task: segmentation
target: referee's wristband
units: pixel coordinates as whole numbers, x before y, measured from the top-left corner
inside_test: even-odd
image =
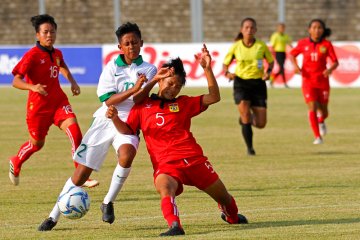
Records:
[[[271,74],[271,73],[273,69],[270,68],[267,70],[267,74]]]

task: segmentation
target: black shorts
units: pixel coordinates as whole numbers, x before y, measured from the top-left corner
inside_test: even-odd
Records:
[[[276,52],[275,54],[276,60],[280,67],[283,67],[285,62],[286,57],[286,53],[284,52]]]
[[[251,102],[251,106],[258,107],[267,107],[267,89],[265,81],[261,79],[252,79],[244,80],[238,77],[236,77],[234,81],[234,88],[233,86],[234,91],[233,94],[235,103],[238,104],[243,100],[249,101]]]

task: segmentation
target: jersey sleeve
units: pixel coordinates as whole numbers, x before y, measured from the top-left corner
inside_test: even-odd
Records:
[[[266,60],[268,63],[272,63],[274,60],[272,55],[269,49],[264,42],[264,56]]]
[[[152,64],[150,69],[149,67],[149,70],[146,74],[146,76],[149,81],[153,79],[157,72],[157,70],[155,66],[153,65]]]
[[[274,49],[276,42],[276,35],[277,37],[276,33],[273,33],[270,38],[270,44]]]
[[[100,76],[98,85],[97,90],[97,94],[100,101],[103,102],[109,99],[112,95],[117,93],[115,78],[113,70],[111,66],[113,63],[111,60],[105,67]]]
[[[149,84],[152,79],[153,79],[157,72],[157,68],[153,65],[150,66],[152,67],[149,67],[147,72],[145,73],[146,77],[148,80],[145,85],[144,83],[142,86],[143,89],[147,84]]]
[[[141,104],[135,104],[130,111],[127,119],[126,123],[130,128],[135,135],[140,129],[140,114]]]
[[[235,56],[235,49],[237,44],[236,43],[232,45],[229,50],[225,57],[224,62],[223,60],[223,64],[228,66],[229,65],[230,65]]]
[[[302,53],[302,42],[300,41],[296,44],[298,45],[294,47],[290,52],[291,55],[295,57]]]
[[[334,62],[338,61],[333,45],[332,46],[331,42],[329,42],[329,58],[330,58],[332,62]]]
[[[57,57],[58,55],[60,59],[60,65],[61,67],[64,66],[64,62],[65,63],[63,55],[61,50],[57,49],[56,48],[57,53]]]
[[[20,75],[24,77],[27,73],[31,67],[32,63],[32,56],[28,51],[17,64],[12,71],[12,73],[15,77],[15,75]]]
[[[203,95],[199,95],[201,96],[196,96],[192,97],[188,96],[181,96],[183,104],[183,106],[187,109],[189,117],[193,117],[199,114],[207,109],[209,107],[203,107],[202,103]]]

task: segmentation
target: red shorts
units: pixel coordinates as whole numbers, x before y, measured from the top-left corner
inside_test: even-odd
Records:
[[[220,178],[219,177],[213,168],[209,161],[205,160],[204,162],[196,163],[193,165],[189,164],[187,159],[177,161],[162,165],[157,168],[154,173],[154,182],[157,176],[161,174],[165,174],[171,176],[176,179],[179,184],[179,186],[176,192],[176,195],[180,195],[183,191],[183,184],[185,185],[194,186],[201,190],[205,189],[211,185]],[[180,168],[179,165],[183,165]]]
[[[51,125],[53,124],[59,127],[61,122],[69,118],[76,118],[76,116],[73,112],[71,106],[67,100],[57,108],[43,113],[28,113],[26,120],[27,122],[28,130],[31,136],[36,140],[41,140],[45,138]]]
[[[306,103],[313,102],[317,102],[321,104],[324,104],[328,103],[329,99],[330,89],[329,87],[319,88],[307,87],[303,87],[302,89],[304,98]]]

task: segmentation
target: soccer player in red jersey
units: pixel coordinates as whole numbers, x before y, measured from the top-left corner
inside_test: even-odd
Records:
[[[109,106],[106,116],[112,119],[117,130],[124,134],[136,134],[141,128],[154,169],[154,181],[155,187],[161,197],[161,207],[163,215],[169,225],[169,230],[159,235],[163,236],[184,235],[185,233],[180,223],[179,214],[175,201],[175,197],[183,192],[183,184],[194,186],[210,195],[219,205],[222,212],[221,216],[223,220],[231,224],[247,223],[247,218],[238,213],[238,209],[234,198],[230,195],[200,147],[190,131],[191,119],[207,109],[209,105],[220,101],[220,95],[218,86],[211,67],[211,57],[205,45],[204,45],[200,54],[194,56],[204,70],[207,79],[209,93],[196,97],[182,96],[177,97],[186,80],[186,74],[181,60],[177,58],[165,63],[161,69],[168,69],[173,72],[170,77],[158,78],[159,88],[158,94],[153,94],[139,104],[135,104],[130,113],[126,123],[119,118],[115,107]]]
[[[308,31],[310,37],[299,40],[297,45],[290,53],[290,58],[294,65],[296,74],[301,72],[303,78],[302,85],[302,89],[306,104],[308,105],[308,113],[309,121],[315,137],[314,144],[319,144],[323,143],[323,137],[326,133],[326,126],[324,121],[328,116],[328,104],[330,91],[329,76],[339,65],[334,49],[330,41],[325,38],[331,35],[331,30],[327,27],[323,21],[319,19],[314,19],[310,21]],[[303,59],[302,68],[299,67],[295,58],[298,54],[303,54]],[[327,67],[329,57],[332,63],[328,69]]]
[[[29,90],[27,105],[27,114],[26,118],[30,139],[21,146],[18,154],[10,158],[10,165],[9,178],[14,185],[19,185],[19,176],[22,165],[32,154],[40,150],[44,145],[46,136],[51,125],[55,125],[65,132],[68,136],[72,145],[72,154],[80,144],[82,138],[82,134],[70,104],[66,95],[61,88],[58,77],[60,72],[71,84],[71,90],[74,96],[80,95],[80,88],[70,72],[63,58],[61,51],[53,47],[56,37],[57,25],[53,17],[46,14],[32,17],[31,20],[36,32],[36,36],[38,40],[35,46],[26,53],[15,67],[12,72],[14,76],[13,83],[13,87],[23,90]],[[93,187],[99,183],[95,180],[90,181]]]

